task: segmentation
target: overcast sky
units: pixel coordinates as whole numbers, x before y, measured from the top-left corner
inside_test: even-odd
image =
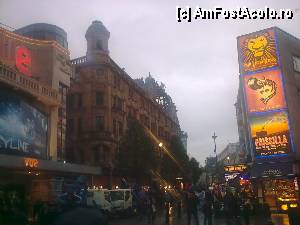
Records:
[[[212,8],[217,5],[228,9],[243,5],[253,8],[262,8],[266,5],[277,9],[281,8],[300,9],[300,0],[268,1],[259,0],[245,1],[186,1],[170,0],[161,1],[125,0],[119,1],[105,0],[28,0],[24,1],[10,0],[0,0],[0,22],[15,28],[19,28],[28,24],[42,22],[54,24],[64,29],[67,33],[71,58],[83,56],[86,52],[85,32],[93,20],[101,20],[110,32],[111,36],[109,42],[110,55],[120,66],[125,68],[127,72],[132,78],[145,77],[150,72],[155,79],[165,84],[168,92],[177,106],[181,128],[188,132],[188,153],[203,163],[206,156],[213,155],[213,142],[211,136],[215,130],[217,137],[217,151],[220,152],[230,142],[238,142],[238,136],[234,104],[236,100],[238,85],[238,64],[236,42],[237,36],[273,26],[277,26],[297,37],[300,37],[300,11],[294,14],[294,18],[290,20],[232,20],[226,21],[222,19],[209,21],[197,20],[190,23],[184,22],[178,23],[176,19],[176,6],[199,6],[205,8]]]

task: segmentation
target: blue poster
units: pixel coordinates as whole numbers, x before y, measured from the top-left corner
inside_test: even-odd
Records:
[[[48,121],[48,117],[43,113],[23,100],[22,97],[17,95],[10,91],[0,90],[0,154],[10,154],[34,157],[39,158],[47,158],[47,139]]]

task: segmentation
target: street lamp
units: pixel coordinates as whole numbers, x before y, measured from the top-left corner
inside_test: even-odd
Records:
[[[160,151],[160,158],[162,158],[162,153],[163,143],[161,141],[158,145],[160,150],[159,153]]]
[[[218,173],[217,169],[218,171],[217,166],[217,156],[216,145],[216,141],[217,135],[216,137],[215,131],[212,137],[212,138],[214,142],[214,152],[216,156],[215,157],[215,169],[216,175],[217,177],[217,171]]]

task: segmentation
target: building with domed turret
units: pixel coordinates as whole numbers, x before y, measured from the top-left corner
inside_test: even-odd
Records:
[[[70,161],[91,165],[102,166],[104,175],[108,175],[115,166],[115,157],[118,150],[118,144],[120,139],[126,130],[128,117],[133,116],[151,133],[167,146],[172,136],[176,135],[180,135],[180,128],[177,116],[172,116],[164,110],[162,106],[152,98],[140,87],[136,83],[130,76],[113,61],[109,54],[108,42],[111,35],[101,21],[93,21],[91,25],[89,26],[85,35],[87,42],[87,51],[85,56],[71,60],[71,63],[74,68],[74,74],[71,80],[71,84],[68,99],[67,116],[68,114],[67,129],[67,156]]]

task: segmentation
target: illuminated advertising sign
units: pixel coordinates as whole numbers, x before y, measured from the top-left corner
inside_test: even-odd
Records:
[[[286,111],[277,112],[261,115],[254,115],[249,118],[252,140],[256,157],[274,156],[279,155],[289,154],[291,149],[291,144],[289,128],[288,121],[288,115]]]
[[[275,32],[273,28],[266,30],[247,35],[238,38],[238,46],[240,53],[240,65],[241,73],[253,72],[259,70],[273,67],[278,65],[278,60],[276,50]]]
[[[229,172],[234,172],[232,173],[238,172],[242,172],[246,170],[247,168],[248,167],[244,164],[237,164],[239,165],[234,165],[224,166],[224,171],[228,173]]]
[[[7,154],[25,155],[26,156],[41,158],[45,158],[47,155],[47,140],[48,120],[47,116],[21,99],[16,95],[11,92],[3,90],[0,90],[0,153]]]
[[[248,111],[249,113],[256,112],[261,112],[270,110],[286,108],[286,104],[284,94],[280,70],[268,70],[264,72],[260,72],[255,74],[244,76],[244,87],[247,101]]]
[[[31,76],[31,54],[29,50],[25,47],[18,46],[16,49],[16,57],[15,55],[16,61],[16,67],[18,70],[20,72],[28,76]]]

